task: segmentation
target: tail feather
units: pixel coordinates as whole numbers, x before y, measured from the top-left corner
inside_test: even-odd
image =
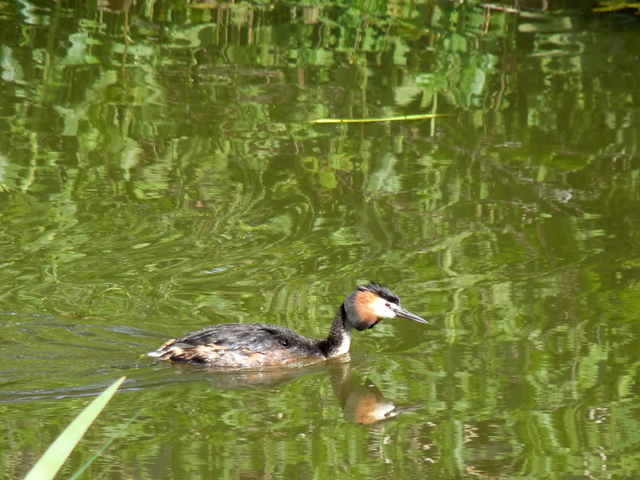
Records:
[[[171,339],[161,346],[158,350],[151,352],[147,353],[148,356],[157,358],[161,357],[169,351],[169,347],[170,347],[175,343],[176,339]]]

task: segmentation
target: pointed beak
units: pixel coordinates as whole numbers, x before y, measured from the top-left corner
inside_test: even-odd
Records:
[[[400,308],[394,311],[397,317],[401,317],[404,318],[420,323],[428,323],[427,321],[420,317],[410,312],[403,308]]]

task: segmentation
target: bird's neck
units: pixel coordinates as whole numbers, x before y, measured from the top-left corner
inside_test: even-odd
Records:
[[[351,340],[351,335],[353,328],[347,321],[347,314],[343,303],[336,314],[331,327],[329,334],[327,338],[319,341],[318,345],[325,357],[333,357],[345,354],[349,351]]]

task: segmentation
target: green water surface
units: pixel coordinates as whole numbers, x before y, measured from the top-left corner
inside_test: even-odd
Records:
[[[75,450],[58,478],[68,478],[132,417],[139,415],[81,478],[146,479],[636,479],[640,477],[640,81],[640,20],[632,15],[594,13],[585,1],[486,3],[475,1],[248,2],[0,0],[0,476],[19,479],[90,399],[123,374],[126,382]],[[371,279],[394,289],[407,309],[429,320],[428,326],[400,319],[355,334],[350,357],[311,368],[220,374],[189,365],[159,364],[144,355],[167,340],[207,325],[229,322],[274,322],[313,337],[323,337],[344,296]],[[320,118],[359,119],[420,114],[447,115],[431,119],[331,124],[307,123]],[[389,415],[363,415],[368,404]]]

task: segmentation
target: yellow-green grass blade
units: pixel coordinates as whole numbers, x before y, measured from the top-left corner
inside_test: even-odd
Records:
[[[432,118],[454,116],[450,114],[421,114],[417,115],[409,115],[390,117],[358,119],[328,119],[330,118],[311,120],[307,121],[307,123],[325,124],[346,123],[361,123],[380,122],[399,121],[420,120]]]
[[[25,478],[25,480],[48,480],[53,479],[56,474],[86,431],[106,405],[125,379],[127,377],[121,377],[89,404],[58,437],[49,447],[35,465],[34,465]]]
[[[79,469],[67,480],[77,480],[92,463],[110,446],[113,441],[123,434],[129,425],[135,421],[142,411],[141,408],[132,418],[123,424],[116,434],[109,438],[97,452]]]

